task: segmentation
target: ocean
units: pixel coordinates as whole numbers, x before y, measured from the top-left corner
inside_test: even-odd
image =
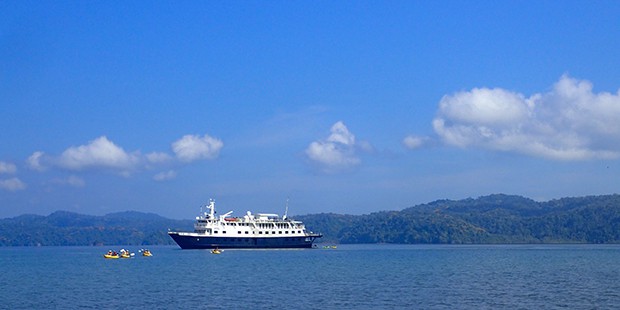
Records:
[[[122,247],[0,247],[0,309],[116,309],[120,308],[169,309],[612,309],[620,307],[620,245],[339,245],[334,249],[323,249],[320,243],[318,249],[280,250],[225,250],[221,255],[213,255],[207,250],[182,250],[175,246],[151,247],[154,257],[138,256],[139,247],[125,247],[136,253],[136,257],[129,259],[104,259],[103,254],[109,249],[118,250]]]

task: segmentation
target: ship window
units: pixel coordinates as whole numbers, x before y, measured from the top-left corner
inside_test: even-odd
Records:
[[[264,232],[260,231],[259,230],[259,234],[262,234]]]
[[[250,232],[246,231],[245,230],[245,234],[248,234]]]
[[[222,231],[223,234],[226,234],[226,231]]]
[[[217,234],[218,232],[216,229],[213,233]]]
[[[279,234],[282,234],[282,231],[279,231]]]
[[[285,231],[285,234],[289,234],[289,231]]]
[[[243,232],[239,231],[238,230],[238,234],[241,234]]]

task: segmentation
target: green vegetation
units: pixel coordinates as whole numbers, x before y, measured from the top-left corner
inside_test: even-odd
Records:
[[[620,243],[620,195],[593,196],[574,198],[566,198],[544,202],[538,202],[519,196],[496,194],[475,199],[453,200],[441,200],[408,208],[401,211],[380,212],[357,216],[329,214],[323,214],[300,216],[295,218],[305,222],[307,227],[324,234],[323,242],[356,243],[401,243],[405,244],[424,243],[468,244],[479,243]]]
[[[566,198],[544,202],[538,202],[519,196],[496,194],[475,199],[453,200],[441,200],[408,208],[401,211],[384,211],[365,215],[317,214],[293,217],[304,222],[310,230],[325,234],[320,242],[355,243],[402,243],[406,244],[423,243],[467,244],[482,243],[620,243],[620,195],[612,195]],[[90,216],[62,211],[58,211],[48,216],[24,215],[13,218],[0,219],[0,246],[101,245],[164,245],[175,244],[167,235],[168,228],[191,230],[193,222],[189,220],[182,221],[166,219],[157,215],[137,212],[126,212],[110,214],[103,216]]]
[[[103,216],[92,216],[63,211],[57,211],[48,216],[26,215],[0,220],[0,246],[60,246],[89,245],[166,245],[175,244],[167,234],[168,228],[178,228],[191,231],[193,223],[189,220],[183,221],[167,219],[154,214],[135,212],[131,211],[111,214]]]

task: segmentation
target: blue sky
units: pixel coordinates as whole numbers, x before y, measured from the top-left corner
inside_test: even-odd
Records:
[[[192,218],[209,198],[215,198],[221,211],[283,212],[288,197],[290,215],[326,212],[360,214],[383,210],[397,210],[438,199],[458,199],[498,193],[517,194],[539,200],[619,192],[620,158],[620,4],[616,1],[309,1],[135,2],[85,1],[2,1],[0,9],[0,218],[29,213],[46,215],[58,209],[96,215],[128,210],[152,212],[171,218]]]

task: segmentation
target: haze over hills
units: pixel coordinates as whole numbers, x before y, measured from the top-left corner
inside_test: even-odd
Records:
[[[620,194],[565,198],[540,203],[521,196],[495,194],[474,199],[452,200],[440,200],[396,211],[384,211],[361,215],[349,215],[329,213],[314,214],[292,217],[304,222],[309,230],[325,234],[319,242],[353,243],[458,244],[493,243],[620,243]],[[193,220],[171,220],[155,214],[130,211],[110,214],[103,216],[92,216],[63,211],[57,211],[48,216],[24,215],[0,220],[0,246],[109,245],[169,245],[174,243],[167,235],[168,229],[192,230]]]

